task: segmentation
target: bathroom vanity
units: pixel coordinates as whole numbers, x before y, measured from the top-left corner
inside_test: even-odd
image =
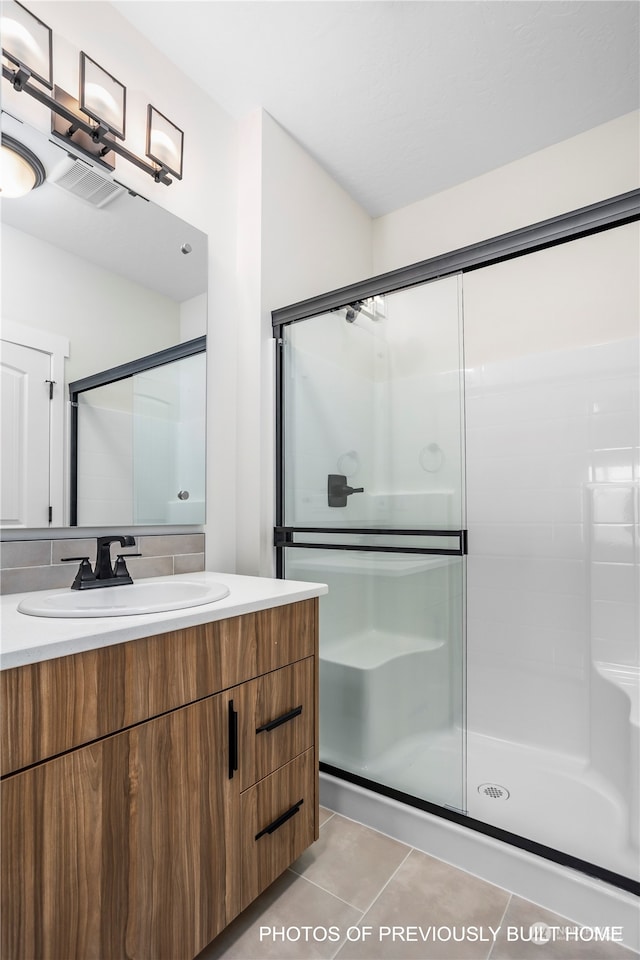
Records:
[[[20,615],[15,609],[19,596],[2,598],[4,632],[14,630],[2,673],[2,955],[16,959],[51,958],[166,960],[192,959],[318,837],[317,729],[318,651],[318,596],[327,590],[321,585],[199,573],[228,583],[230,595],[217,603],[145,617],[58,620]]]

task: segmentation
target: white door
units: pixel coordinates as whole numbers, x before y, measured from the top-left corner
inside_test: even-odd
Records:
[[[41,527],[49,525],[50,485],[50,403],[51,354],[3,340],[0,362],[1,407],[0,496],[0,525],[7,526]]]

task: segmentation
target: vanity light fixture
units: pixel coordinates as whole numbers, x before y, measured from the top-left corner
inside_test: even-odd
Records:
[[[164,167],[178,179],[182,179],[183,144],[184,136],[183,132],[154,107],[149,104],[147,114],[147,129],[146,156]]]
[[[1,21],[3,55],[14,64],[28,72],[33,78],[50,90],[53,88],[52,73],[52,32],[49,27],[15,0],[4,0]]]
[[[80,110],[98,123],[100,128],[120,139],[125,139],[126,100],[126,88],[115,78],[84,53],[80,52]]]
[[[111,170],[115,169],[115,156],[123,158],[148,174],[156,181],[168,185],[175,179],[182,179],[184,133],[150,104],[147,108],[146,155],[150,162],[135,155],[124,147],[126,116],[126,87],[85,53],[80,53],[78,100],[52,83],[52,30],[16,0],[3,0],[0,27],[2,33],[3,75],[17,92],[25,92],[52,111],[52,133]],[[53,96],[41,87],[53,90]]]
[[[24,196],[44,182],[45,178],[45,171],[43,165],[36,155],[21,143],[8,135],[2,134],[0,157],[0,195],[3,199],[10,198],[18,198]]]

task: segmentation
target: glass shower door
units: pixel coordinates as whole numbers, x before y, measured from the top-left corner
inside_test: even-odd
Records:
[[[371,782],[382,790],[460,810],[465,808],[464,761],[465,730],[464,565],[465,542],[463,503],[461,305],[459,278],[453,277],[351,304],[284,327],[282,363],[282,499],[276,536],[285,577],[328,583],[330,592],[321,601],[320,674],[320,754],[325,769]]]

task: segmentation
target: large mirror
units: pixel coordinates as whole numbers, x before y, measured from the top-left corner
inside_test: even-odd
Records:
[[[19,141],[40,159],[47,178],[27,195],[2,201],[2,343],[1,526],[7,528],[204,523],[205,404],[205,345],[207,308],[207,238],[202,232],[119,183],[126,170],[109,175],[98,166],[67,152],[65,145],[2,112],[2,137]],[[80,384],[90,388],[70,395],[69,387]]]

